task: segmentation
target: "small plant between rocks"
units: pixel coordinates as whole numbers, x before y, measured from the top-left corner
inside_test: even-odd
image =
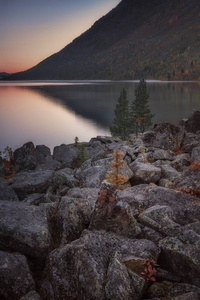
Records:
[[[128,185],[130,184],[125,184],[128,180],[128,176],[124,176],[122,173],[123,165],[125,162],[122,158],[123,154],[119,152],[119,151],[118,147],[114,152],[113,157],[114,159],[111,163],[112,168],[110,172],[106,175],[107,180],[112,183],[115,188],[118,189],[124,189],[130,186]]]
[[[198,161],[194,161],[190,166],[190,168],[194,171],[200,169],[200,162]]]
[[[7,179],[16,175],[16,171],[14,165],[14,158],[12,148],[7,146],[4,150],[3,153],[0,150],[0,161],[2,160],[4,164],[5,170],[4,174],[4,178]]]
[[[145,276],[146,281],[149,285],[150,284],[156,281],[156,273],[157,275],[156,267],[160,266],[159,265],[155,263],[153,259],[149,260],[151,259],[148,258],[146,259],[141,263],[143,264],[145,268],[144,267],[144,272],[141,272],[141,275]]]

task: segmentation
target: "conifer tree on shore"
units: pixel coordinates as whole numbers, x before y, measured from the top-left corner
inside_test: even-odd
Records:
[[[125,89],[120,92],[120,96],[116,105],[115,113],[115,117],[113,123],[110,128],[110,131],[113,137],[119,137],[124,140],[128,138],[129,134],[135,133],[137,137],[138,132],[143,132],[153,124],[151,119],[155,116],[151,112],[149,104],[149,94],[147,90],[146,81],[142,79],[139,84],[135,91],[135,98],[129,108],[129,102],[127,98],[127,93]]]
[[[123,139],[126,139],[130,133],[130,127],[129,108],[129,102],[127,98],[127,93],[125,89],[122,89],[120,93],[120,98],[119,96],[115,111],[115,117],[113,123],[113,124],[110,128],[111,133],[113,137],[119,137]]]
[[[147,90],[146,81],[143,79],[141,79],[139,84],[135,91],[135,100],[131,103],[130,112],[131,132],[135,132],[137,137],[138,132],[142,132],[142,133],[153,124],[152,121],[153,116],[154,116],[151,112],[149,104],[149,94]]]

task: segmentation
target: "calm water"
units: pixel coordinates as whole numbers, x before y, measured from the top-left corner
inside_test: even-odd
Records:
[[[14,150],[29,141],[33,141],[34,145],[45,144],[53,150],[54,147],[63,143],[73,143],[76,136],[82,141],[89,141],[91,137],[99,135],[110,135],[109,128],[113,120],[116,103],[122,88],[127,90],[129,102],[134,99],[134,92],[139,82],[121,81],[80,81],[76,82],[68,81],[58,81],[32,82],[0,82],[0,151],[9,146]],[[200,110],[200,82],[158,82],[152,81],[147,83],[147,87],[150,94],[150,98],[149,102],[152,111],[155,115],[153,122],[158,123],[165,121],[177,124],[182,118],[186,118],[195,110]]]

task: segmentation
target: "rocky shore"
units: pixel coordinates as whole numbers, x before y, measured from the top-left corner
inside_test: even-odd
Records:
[[[14,164],[17,172],[15,176],[5,179],[3,162],[0,166],[0,300],[30,300],[95,299],[99,300],[160,299],[193,300],[200,299],[200,112],[196,111],[188,120],[181,120],[179,127],[168,123],[157,124],[152,131],[146,132],[137,139],[131,135],[128,141],[100,136],[92,139],[88,142],[57,146],[51,155],[49,148],[43,145],[34,146],[32,142],[28,142],[14,152]],[[117,147],[123,155],[125,160],[123,172],[128,178],[129,187],[123,190],[116,190],[105,178],[111,167],[113,152]]]

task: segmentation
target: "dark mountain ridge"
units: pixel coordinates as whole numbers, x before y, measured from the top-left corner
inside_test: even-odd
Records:
[[[149,0],[148,2],[144,0],[122,0],[117,6],[106,15],[98,20],[92,27],[60,51],[44,60],[29,70],[11,75],[8,79],[41,79],[39,80],[51,79],[138,79],[142,77],[149,79],[200,80],[200,4],[198,0],[176,0],[172,1],[156,0]]]

